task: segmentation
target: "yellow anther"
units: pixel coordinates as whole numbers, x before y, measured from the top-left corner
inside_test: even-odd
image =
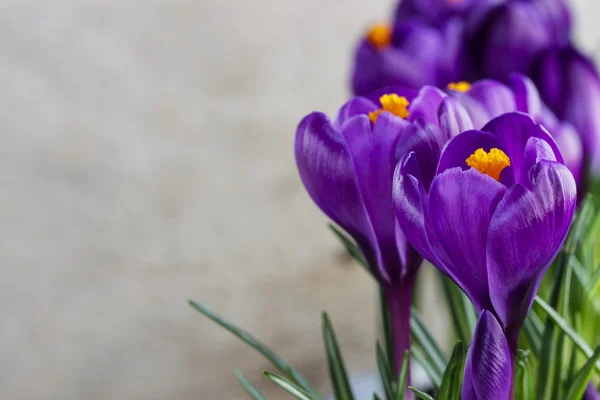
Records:
[[[466,160],[467,165],[477,170],[482,173],[490,176],[499,182],[501,172],[507,167],[511,165],[509,157],[501,150],[496,148],[492,148],[489,153],[480,148],[471,155]]]
[[[410,103],[404,96],[399,96],[396,94],[387,94],[380,97],[380,101],[382,108],[376,111],[369,113],[369,118],[373,124],[377,121],[377,119],[382,112],[388,112],[392,114],[401,118],[406,119],[409,115],[408,107]]]
[[[448,89],[461,92],[466,92],[470,89],[471,85],[471,84],[465,81],[459,81],[461,82],[457,82],[449,83],[447,86]]]
[[[387,24],[380,23],[372,26],[367,35],[367,41],[376,48],[379,49],[383,48],[387,46],[391,43],[392,33],[391,27]]]

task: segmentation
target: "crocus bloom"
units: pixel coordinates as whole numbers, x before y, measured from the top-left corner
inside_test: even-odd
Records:
[[[356,97],[342,107],[332,120],[322,113],[314,112],[303,119],[297,129],[295,141],[295,154],[300,176],[310,196],[325,214],[355,239],[386,296],[389,308],[394,345],[395,367],[399,368],[405,351],[410,347],[410,316],[411,294],[416,273],[423,259],[409,243],[397,224],[392,194],[392,180],[395,167],[400,159],[410,151],[418,154],[424,185],[428,188],[434,174],[442,147],[449,137],[463,125],[459,111],[452,107],[453,101],[444,92],[432,87],[424,87],[418,94],[411,90],[395,88],[386,89],[369,97]]]
[[[374,25],[367,34],[360,42],[356,50],[354,68],[352,75],[352,84],[353,92],[358,95],[365,95],[387,86],[398,85],[418,90],[424,85],[443,85],[450,81],[457,80],[462,74],[461,70],[464,57],[461,53],[462,25],[458,21],[450,22],[440,29],[428,25],[418,20],[409,20],[392,26],[381,24]]]
[[[496,117],[481,129],[464,132],[449,141],[441,155],[436,174],[428,191],[423,182],[417,155],[410,152],[398,165],[394,179],[394,195],[397,219],[402,230],[411,234],[407,236],[411,245],[430,262],[450,277],[467,293],[478,311],[489,310],[500,322],[514,357],[520,329],[530,307],[542,277],[562,245],[571,224],[576,206],[577,194],[574,178],[567,168],[555,142],[546,130],[526,114],[514,112]]]
[[[484,309],[479,319],[467,355],[465,366],[461,400],[507,400],[511,398],[512,392],[513,367],[511,361],[511,356],[507,340],[500,325],[492,313]]]
[[[464,106],[471,118],[475,129],[480,129],[493,118],[505,113],[513,111],[520,111],[530,115],[536,122],[542,124],[552,135],[564,157],[565,164],[572,173],[578,183],[582,180],[583,162],[584,162],[583,145],[577,131],[570,123],[561,121],[553,114],[551,110],[542,103],[539,93],[531,80],[523,75],[513,73],[508,86],[494,80],[481,80],[471,85],[465,82],[447,85],[451,89],[447,92],[459,103]]]
[[[441,26],[450,19],[455,17],[468,18],[474,16],[480,16],[487,9],[496,3],[498,0],[401,0],[396,10],[396,20],[401,21],[407,18],[421,18],[432,25]]]
[[[596,388],[594,387],[592,383],[589,383],[587,387],[583,397],[583,400],[600,400],[600,394]]]
[[[534,79],[545,102],[556,114],[561,119],[571,122],[580,134],[587,152],[586,156],[594,173],[600,175],[600,116],[598,112],[600,108],[600,78],[592,62],[572,47],[561,49],[554,49],[547,52],[538,61]]]

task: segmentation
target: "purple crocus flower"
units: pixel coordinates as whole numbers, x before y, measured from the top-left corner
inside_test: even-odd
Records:
[[[600,78],[593,63],[571,46],[561,49],[553,49],[543,54],[538,61],[534,79],[539,89],[543,99],[559,118],[571,122],[580,134],[587,152],[586,157],[594,174],[600,174],[600,116],[598,112],[600,108]]]
[[[428,190],[424,185],[417,154],[411,152],[398,164],[394,179],[394,196],[398,221],[402,230],[411,233],[408,237],[410,244],[431,263],[454,280],[469,296],[478,311],[489,310],[500,322],[514,357],[520,329],[530,307],[542,277],[562,245],[571,224],[576,206],[577,189],[573,176],[565,166],[563,158],[550,134],[529,116],[517,111],[496,117],[481,129],[464,132],[450,140],[446,145],[440,159],[436,174]]]
[[[425,87],[418,93],[408,89],[392,88],[383,90],[368,97],[358,97],[347,102],[332,120],[322,113],[315,112],[305,117],[297,128],[295,142],[295,156],[301,179],[310,196],[324,213],[353,237],[362,251],[373,274],[383,290],[389,307],[394,346],[395,368],[399,368],[406,350],[410,348],[410,309],[413,284],[422,258],[409,243],[396,221],[392,191],[393,173],[398,161],[410,151],[418,155],[424,186],[428,188],[434,176],[441,150],[454,128],[459,127],[462,122],[456,122],[458,115],[448,104],[454,103],[444,92],[432,87]]]
[[[583,163],[584,159],[583,152],[583,145],[577,131],[570,123],[561,121],[555,116],[549,108],[542,103],[539,93],[531,80],[524,75],[512,74],[509,86],[494,80],[483,80],[476,82],[472,85],[465,83],[458,85],[448,85],[455,90],[449,90],[450,95],[467,110],[472,120],[475,129],[481,129],[488,121],[502,114],[513,111],[518,111],[528,114],[538,123],[542,124],[552,135],[564,157],[565,164],[573,174],[577,183],[582,182]]]
[[[479,319],[467,355],[465,366],[461,400],[507,400],[512,398],[513,367],[508,343],[500,324],[491,312],[484,310]]]
[[[428,23],[437,26],[441,26],[446,23],[449,19],[457,17],[464,18],[468,18],[480,16],[490,7],[498,3],[499,0],[403,0],[398,4],[395,17],[398,22],[410,18],[418,18],[422,19]]]
[[[582,400],[600,400],[600,394],[591,382],[587,387]]]
[[[357,95],[366,95],[384,87],[399,85],[417,90],[426,85],[445,85],[448,81],[458,80],[462,73],[464,59],[462,42],[462,24],[458,21],[451,21],[439,29],[416,19],[403,21],[392,27],[382,24],[378,24],[372,27],[366,36],[360,42],[356,50],[354,68],[352,75],[352,90]]]

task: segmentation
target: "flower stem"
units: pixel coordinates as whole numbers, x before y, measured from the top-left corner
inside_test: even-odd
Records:
[[[383,291],[383,299],[385,300],[383,306],[384,329],[387,329],[386,335],[390,343],[386,343],[386,348],[388,352],[388,358],[391,364],[395,379],[397,379],[401,368],[404,356],[406,350],[410,350],[410,312],[413,286],[413,282],[392,288],[385,288]],[[411,392],[407,389],[406,399],[412,398]],[[410,370],[409,368],[407,382],[410,386]]]

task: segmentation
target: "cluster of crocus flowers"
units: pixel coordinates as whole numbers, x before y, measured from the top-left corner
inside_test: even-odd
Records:
[[[529,76],[539,88],[542,99],[558,120],[570,123],[584,145],[586,162],[593,174],[600,176],[600,114],[596,113],[600,106],[600,78],[592,62],[571,44],[571,14],[563,0],[404,0],[399,3],[393,20],[387,27],[386,41],[375,41],[370,33],[366,34],[357,47],[351,85],[355,94],[362,95],[389,85],[401,85],[416,89],[426,84],[444,86],[451,82],[478,80],[488,78],[509,84],[512,74],[519,73]],[[378,31],[383,31],[383,25],[378,23]],[[562,143],[567,148],[574,146]]]
[[[464,399],[482,398],[468,395],[481,389],[471,384],[485,374],[478,359],[501,361],[504,379],[511,382],[518,335],[544,273],[561,247],[572,221],[577,199],[576,183],[555,141],[540,121],[556,121],[551,112],[543,108],[531,80],[515,75],[510,86],[495,81],[457,82],[443,89],[424,85],[418,92],[399,87],[391,87],[348,101],[333,119],[316,111],[303,119],[296,132],[295,153],[300,176],[309,194],[322,211],[356,240],[388,300],[394,343],[394,363],[397,369],[404,353],[410,346],[409,314],[410,298],[415,277],[423,257],[453,279],[470,297],[481,315],[467,363]],[[510,391],[502,385],[499,390]]]

